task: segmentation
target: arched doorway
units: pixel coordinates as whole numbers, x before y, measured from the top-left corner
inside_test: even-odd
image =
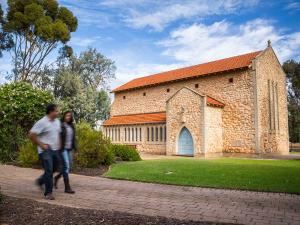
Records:
[[[185,127],[183,127],[180,133],[178,141],[178,154],[183,155],[193,155],[194,153],[194,146],[192,136],[189,130]]]

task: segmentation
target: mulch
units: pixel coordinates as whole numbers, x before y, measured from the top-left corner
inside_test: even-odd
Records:
[[[100,167],[96,168],[73,168],[71,172],[72,173],[81,175],[92,176],[101,176],[108,171],[109,167],[110,166],[106,166],[102,165],[104,166],[101,165]]]
[[[161,217],[154,217],[132,214],[110,211],[104,211],[84,209],[80,209],[61,206],[38,202],[33,200],[4,196],[3,202],[0,205],[0,224],[17,225],[56,225],[60,224],[67,225],[120,225],[159,225],[157,224],[172,225],[222,225],[219,223],[186,221],[184,221]]]

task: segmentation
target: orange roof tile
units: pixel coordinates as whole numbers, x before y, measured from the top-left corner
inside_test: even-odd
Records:
[[[135,79],[128,82],[116,88],[111,92],[118,92],[142,87],[164,83],[172,81],[190,78],[223,72],[237,69],[246,68],[251,64],[251,61],[262,51],[254,52],[237,56],[232,57],[205,63],[183,68],[173,70],[156,74]]]
[[[207,105],[221,107],[222,109],[225,105],[225,104],[209,96],[207,96]]]
[[[103,123],[104,126],[111,125],[117,125],[136,124],[155,123],[162,123],[166,121],[166,114],[165,112],[162,112],[158,113],[150,113],[142,114],[128,115],[114,116],[107,120]]]

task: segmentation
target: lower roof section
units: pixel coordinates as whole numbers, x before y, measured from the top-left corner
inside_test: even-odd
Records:
[[[140,124],[159,123],[165,123],[166,121],[166,113],[164,112],[161,112],[157,113],[153,113],[139,114],[129,115],[113,116],[109,119],[105,121],[104,121],[103,125],[105,126],[116,125],[127,125]]]

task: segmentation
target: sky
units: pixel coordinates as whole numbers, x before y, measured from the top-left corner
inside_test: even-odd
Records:
[[[111,81],[110,88],[112,89],[132,79],[168,70],[201,63],[263,49],[267,47],[267,40],[270,40],[280,62],[290,59],[300,61],[300,0],[273,0],[269,1],[251,0],[112,0],[59,0],[60,4],[67,7],[77,16],[79,23],[77,31],[73,33],[70,43],[76,55],[90,47],[96,48],[100,52],[115,62],[117,68],[116,73],[116,79]],[[10,62],[10,57],[7,52],[0,60],[0,83],[5,82],[4,74],[11,69]],[[47,60],[49,64],[56,59],[57,55],[55,51]],[[0,0],[1,6],[6,6],[6,0]]]

